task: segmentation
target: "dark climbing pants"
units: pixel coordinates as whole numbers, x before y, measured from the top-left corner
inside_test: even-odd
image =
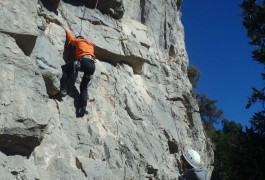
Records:
[[[63,74],[61,79],[60,81],[61,85],[61,89],[67,90],[67,81],[69,76],[72,75],[77,75],[78,71],[84,72],[80,86],[79,109],[80,108],[86,108],[87,104],[88,95],[87,88],[88,84],[92,78],[93,73],[94,75],[95,69],[95,63],[93,60],[86,58],[81,58],[80,61],[80,69],[76,69],[75,62],[73,62],[66,64],[62,66],[62,70]]]

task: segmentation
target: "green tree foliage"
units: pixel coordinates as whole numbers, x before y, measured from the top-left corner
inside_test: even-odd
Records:
[[[256,179],[261,180],[265,179],[265,155],[264,157],[265,151],[265,136],[261,134],[255,132],[251,126],[251,128],[246,130],[245,136],[242,143],[241,149],[245,150],[241,152],[241,156],[245,158],[241,161],[242,177],[250,177],[247,179]]]
[[[252,90],[252,94],[249,98],[246,108],[250,108],[254,104],[261,104],[261,109],[253,115],[250,121],[252,126],[244,131],[242,125],[236,123],[225,119],[222,122],[223,128],[217,131],[214,127],[214,123],[219,122],[223,117],[223,111],[218,109],[216,105],[217,100],[211,100],[208,96],[203,94],[202,95],[196,94],[199,107],[199,111],[208,137],[210,137],[215,145],[215,149],[214,170],[211,179],[218,180],[265,180],[265,87],[260,89],[254,88]],[[265,0],[261,1],[251,0],[243,0],[241,6],[243,10],[242,16],[244,26],[246,27],[248,36],[251,40],[249,44],[254,46],[255,48],[251,55],[253,59],[263,66],[265,65]],[[198,86],[200,75],[198,68],[190,66],[188,73],[188,76],[194,88]],[[262,80],[265,80],[265,73],[262,73]]]
[[[242,125],[226,119],[222,121],[223,126],[222,130],[216,130],[211,137],[213,142],[215,143],[215,155],[214,170],[212,175],[212,179],[217,180],[252,180],[261,180],[265,179],[265,155],[264,157],[265,149],[265,139],[263,135],[254,132],[252,128],[247,129],[244,133]]]
[[[250,121],[251,125],[253,129],[256,133],[263,134],[265,135],[265,94],[264,87],[262,90],[258,90],[255,88],[253,88],[253,92],[251,97],[249,97],[248,103],[246,107],[247,108],[248,108],[253,104],[257,102],[259,102],[263,105],[262,106],[263,109],[255,113],[254,114]]]
[[[218,100],[213,100],[208,97],[207,95],[203,94],[201,94],[201,95],[195,92],[196,94],[196,99],[199,106],[199,112],[201,116],[202,122],[203,122],[205,126],[213,126],[214,123],[218,123],[222,117],[223,115],[223,110],[218,109],[216,105],[217,101]],[[193,87],[194,88],[196,88],[198,86],[201,75],[201,74],[197,66],[191,65],[188,68],[188,77]]]
[[[221,121],[223,125],[223,129],[215,132],[217,133],[212,137],[212,139],[215,143],[216,147],[215,153],[215,157],[214,170],[212,175],[212,179],[219,180],[242,179],[237,176],[240,174],[240,168],[241,160],[239,155],[241,148],[239,148],[241,145],[243,133],[242,130],[242,126],[232,121],[226,120]]]
[[[217,101],[218,100],[213,100],[208,97],[208,96],[204,94],[200,95],[198,93],[196,98],[199,106],[199,112],[201,116],[202,122],[210,125],[211,126],[215,125],[213,124],[215,123],[219,123],[221,119],[223,116],[223,110],[218,109],[216,105]]]
[[[189,65],[188,70],[188,77],[194,89],[195,88],[198,86],[200,77],[201,77],[201,74],[197,66],[191,65]]]
[[[256,48],[253,52],[253,59],[264,65],[265,65],[265,14],[265,1],[262,1],[264,2],[258,4],[256,0],[244,0],[241,6],[243,9],[242,18],[243,16],[243,24],[247,30],[247,34],[250,39],[251,39],[250,44],[255,46]]]
[[[216,131],[212,139],[216,143],[214,173],[213,171],[212,179],[221,180],[226,180],[230,179],[235,180],[239,179],[254,180],[261,180],[265,179],[265,105],[265,88],[258,89],[253,87],[252,95],[249,98],[246,108],[250,108],[252,105],[257,103],[262,105],[261,110],[255,113],[250,121],[252,126],[243,131],[241,125],[227,120],[223,120],[223,129],[219,131]],[[243,0],[241,6],[243,10],[243,23],[247,30],[248,36],[251,40],[249,44],[254,46],[255,48],[252,54],[252,58],[263,66],[265,65],[265,1],[247,0]],[[262,74],[262,79],[265,80],[265,73]]]
[[[256,48],[252,52],[252,58],[259,63],[264,66],[265,64],[265,1],[248,0],[244,0],[241,5],[243,11],[242,16],[243,20],[243,24],[247,30],[247,35],[252,40],[248,43]],[[262,106],[261,110],[255,113],[250,121],[253,129],[255,133],[265,134],[265,87],[261,88],[262,89],[253,88],[251,97],[248,98],[248,103],[246,108],[250,108],[254,103],[260,103]],[[262,73],[262,79],[265,80],[265,73]]]
[[[246,108],[250,108],[255,103],[261,104],[261,109],[253,115],[250,121],[251,127],[246,129],[246,134],[242,145],[247,153],[245,152],[245,156],[246,160],[240,163],[246,168],[242,168],[243,174],[250,179],[265,179],[265,115],[265,87],[260,89],[252,88],[252,95],[248,99],[248,103]],[[247,30],[247,34],[250,39],[249,44],[256,48],[252,51],[252,58],[264,67],[265,63],[265,1],[249,0],[243,0],[241,6],[243,10],[242,16],[243,20],[243,24]],[[265,80],[265,73],[262,73],[262,80]]]

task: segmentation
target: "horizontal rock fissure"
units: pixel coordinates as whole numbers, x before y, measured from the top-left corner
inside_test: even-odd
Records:
[[[90,17],[85,16],[87,17],[82,17],[78,16],[78,17],[80,20],[89,21],[91,24],[96,25],[101,25],[105,26],[110,27],[109,25],[105,23],[100,19],[98,19],[98,18],[91,15],[88,16]]]
[[[58,14],[57,9],[60,3],[60,0],[39,0],[39,4],[41,2],[42,5],[48,10],[57,14],[57,12]]]
[[[144,47],[148,49],[150,48],[150,45],[147,44],[143,42],[140,42],[140,44]]]
[[[0,31],[0,33],[6,34],[14,38],[19,48],[23,51],[26,56],[30,56],[36,43],[37,36],[35,35],[30,34],[26,34],[20,33],[22,34],[17,33],[4,31]]]
[[[19,174],[19,172],[14,170],[15,171],[11,171],[11,175],[12,174],[15,176]]]
[[[179,101],[183,102],[183,99],[180,97],[175,97],[171,98],[167,98],[167,100],[172,101]]]
[[[78,18],[85,21],[89,21],[91,24],[96,25],[103,25],[108,26],[101,21],[95,18],[88,18],[80,17]]]
[[[89,8],[93,9],[95,8],[99,10],[102,14],[106,14],[109,15],[115,19],[119,19],[123,17],[125,9],[124,11],[124,9],[122,1],[116,0],[102,0],[99,2],[96,1],[98,0],[83,0],[79,1],[69,0],[62,0],[66,3],[73,4],[71,5],[78,6],[82,6],[84,5]]]
[[[35,148],[36,147],[40,145],[41,141],[38,137],[33,136],[15,135],[5,134],[1,134],[0,137],[0,151],[8,156],[12,156],[17,155],[25,156],[29,157]]]
[[[133,68],[133,72],[136,74],[142,74],[142,67],[145,61],[145,60],[140,57],[138,57],[131,55],[127,56],[123,56],[118,54],[113,53],[105,49],[101,48],[97,46],[95,46],[95,54],[98,59],[101,59],[111,64],[123,63],[127,64]]]
[[[100,19],[99,18],[94,16],[90,14],[87,18],[87,16],[85,17],[76,16],[81,20],[86,21],[87,21],[96,26],[103,26],[114,29],[115,30],[118,32],[121,32],[121,30],[116,27],[114,27],[115,25],[113,27],[113,24],[107,24],[104,20]]]

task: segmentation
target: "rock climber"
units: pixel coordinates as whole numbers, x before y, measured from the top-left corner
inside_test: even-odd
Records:
[[[80,71],[85,73],[84,74],[81,81],[80,87],[80,91],[78,107],[77,114],[78,117],[83,117],[86,112],[86,108],[87,104],[88,94],[87,90],[88,84],[92,78],[93,75],[95,71],[95,64],[96,60],[94,52],[94,44],[83,38],[85,37],[81,36],[74,37],[69,30],[65,30],[67,39],[75,48],[75,61],[71,61],[70,63],[65,64],[62,68],[63,73],[62,77],[60,81],[61,84],[60,89],[60,93],[61,97],[65,97],[67,94],[67,80],[69,75],[74,73],[77,74],[79,70]]]
[[[179,180],[208,180],[207,174],[206,170],[201,169],[200,166],[200,160],[201,162],[200,156],[197,151],[190,149],[189,150],[185,150],[181,158],[182,170],[183,168],[184,172],[179,178]]]

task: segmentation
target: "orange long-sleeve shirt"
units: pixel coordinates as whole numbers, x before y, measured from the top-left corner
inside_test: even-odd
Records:
[[[79,39],[74,37],[71,33],[72,32],[66,31],[66,36],[68,40],[71,44],[75,46],[76,50],[76,60],[78,60],[84,56],[85,55],[90,55],[94,57],[95,59],[94,50],[94,44],[84,39]]]

